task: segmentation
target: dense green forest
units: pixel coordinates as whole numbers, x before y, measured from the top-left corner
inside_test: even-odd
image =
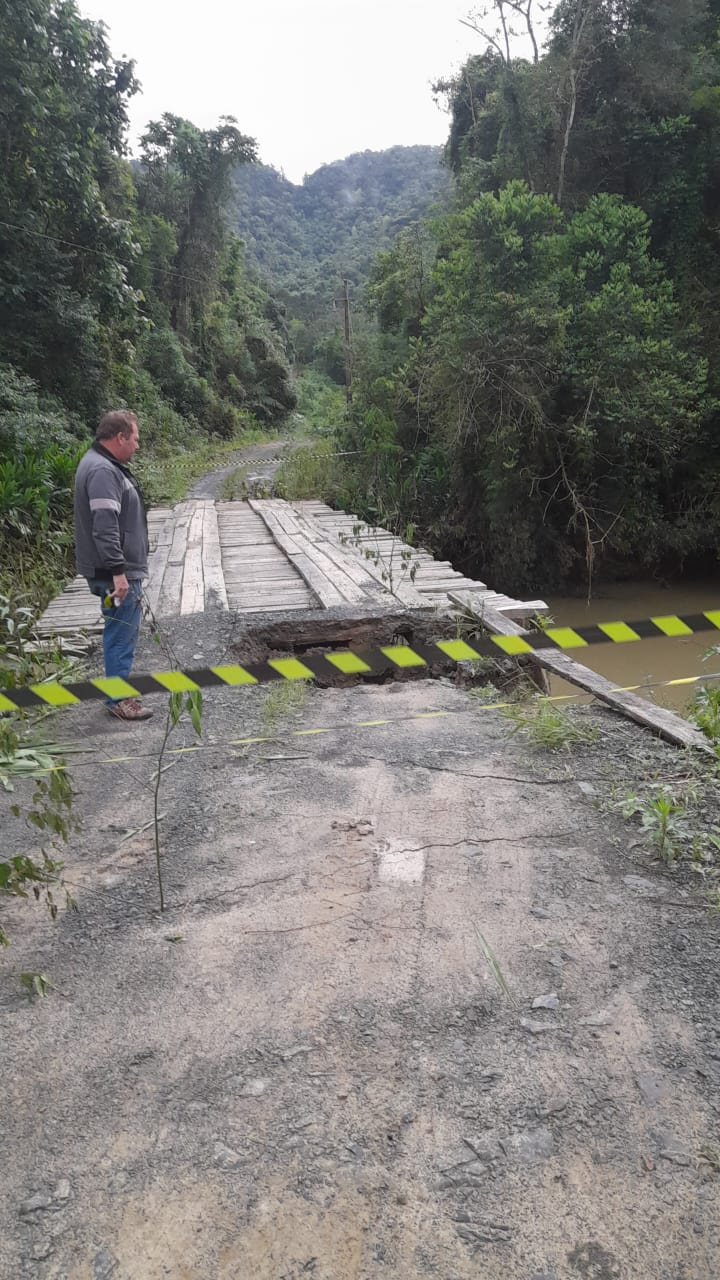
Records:
[[[132,64],[113,58],[102,25],[83,19],[72,0],[0,0],[0,489],[0,558],[3,583],[24,583],[20,567],[45,564],[50,577],[62,571],[68,548],[67,518],[74,464],[100,414],[109,407],[128,405],[139,414],[146,475],[153,496],[162,496],[168,477],[161,464],[210,439],[229,440],[256,426],[282,423],[296,402],[290,371],[290,343],[282,306],[245,272],[241,243],[227,228],[226,210],[234,171],[255,160],[255,147],[229,116],[207,131],[169,114],[147,126],[138,158],[131,166],[126,153],[128,103],[138,88]]]
[[[375,264],[367,299],[381,333],[357,355],[353,416],[345,441],[367,453],[347,492],[368,512],[415,524],[434,546],[510,589],[543,589],[635,572],[675,573],[716,562],[720,525],[720,3],[716,0],[558,0],[543,47],[533,26],[533,0],[495,0],[469,20],[476,49],[456,77],[435,89],[447,99],[451,122],[445,157],[454,177],[454,207],[447,216],[405,230]]]
[[[442,162],[442,148],[428,146],[397,146],[382,152],[363,152],[322,167],[295,186],[275,169],[258,164],[237,169],[233,178],[232,225],[246,245],[248,259],[286,306],[294,345],[301,364],[314,363],[341,380],[343,363],[337,307],[343,279],[348,279],[352,300],[359,299],[367,283],[377,252],[388,248],[403,228],[433,211],[437,213],[448,210],[452,182],[449,170]]]
[[[353,407],[339,437],[345,447],[363,452],[336,492],[342,503],[397,525],[412,523],[432,546],[508,589],[547,589],[641,571],[670,575],[716,562],[720,521],[720,0],[556,0],[540,38],[533,24],[537,0],[489,0],[467,20],[470,56],[457,75],[434,89],[449,109],[449,136],[441,165],[433,147],[398,147],[325,166],[297,187],[256,161],[255,145],[228,116],[206,131],[171,114],[149,123],[132,164],[127,153],[127,106],[138,88],[132,63],[113,58],[103,26],[83,19],[72,0],[0,0],[0,563],[0,588],[25,579],[23,564],[44,564],[51,578],[67,560],[69,487],[78,451],[104,408],[127,404],[139,412],[150,497],[176,496],[166,465],[208,441],[239,440],[255,427],[281,427],[297,404],[292,367],[315,366],[311,390],[326,426],[337,415],[337,399],[321,379],[345,375],[339,299],[343,276],[351,280],[354,338]]]

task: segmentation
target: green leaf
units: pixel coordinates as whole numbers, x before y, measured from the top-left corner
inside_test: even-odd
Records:
[[[187,694],[186,705],[191,721],[193,727],[198,737],[202,737],[202,694],[200,690],[191,691]]]
[[[40,973],[26,972],[21,972],[20,977],[21,985],[28,995],[31,1000],[34,997],[41,998],[45,997],[50,990],[51,984],[46,975]]]

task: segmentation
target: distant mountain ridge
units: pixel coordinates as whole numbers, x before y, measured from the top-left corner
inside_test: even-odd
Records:
[[[340,280],[346,276],[357,291],[364,283],[375,255],[387,247],[402,228],[433,211],[445,210],[450,199],[451,176],[441,162],[443,148],[432,146],[397,146],[381,152],[365,151],[321,167],[298,185],[291,183],[276,169],[261,164],[240,166],[235,175],[231,217],[233,228],[246,243],[248,263],[265,275],[296,317],[308,318],[326,307],[337,294]]]

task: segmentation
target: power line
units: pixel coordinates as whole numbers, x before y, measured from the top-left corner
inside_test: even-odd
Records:
[[[20,225],[10,223],[0,219],[0,227],[13,230],[83,252],[106,258],[121,267],[125,265],[109,252],[74,242],[46,233],[42,233]],[[190,276],[148,263],[149,269],[164,275],[194,283],[205,285],[209,283],[209,278],[202,278]]]

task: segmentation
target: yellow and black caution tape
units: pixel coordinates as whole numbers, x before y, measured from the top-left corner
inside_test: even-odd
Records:
[[[339,675],[376,678],[392,671],[438,667],[501,655],[519,657],[544,649],[567,651],[605,643],[630,643],[653,637],[684,637],[698,633],[720,631],[720,609],[686,616],[668,615],[631,622],[611,622],[585,627],[549,627],[545,630],[510,636],[490,636],[472,644],[460,639],[442,639],[426,643],[393,645],[357,651],[339,650],[299,657],[274,658],[258,664],[229,664],[183,671],[164,671],[134,676],[130,682],[116,677],[101,677],[79,682],[44,682],[20,688],[9,688],[0,694],[0,713],[25,708],[73,706],[91,700],[145,696],[154,693],[245,687],[278,680],[290,681],[320,679],[324,682]]]
[[[371,451],[365,450],[336,451],[332,452],[312,451],[300,446],[296,449],[292,449],[282,454],[269,457],[262,456],[250,458],[240,465],[250,470],[254,467],[260,468],[268,464],[283,463],[297,456],[304,458],[322,459],[326,461],[335,458],[340,458],[352,456],[366,456]]]
[[[292,739],[316,737],[342,733],[357,729],[390,728],[429,720],[508,709],[519,706],[518,701],[505,700],[489,702],[468,701],[461,707],[435,709],[398,716],[336,722],[299,729],[284,728],[280,731],[231,739],[214,739],[166,749],[166,756],[180,756],[215,751],[228,755],[233,748],[278,744]],[[84,748],[73,741],[58,745],[64,756],[73,756],[72,769],[102,765],[136,762],[143,758],[157,759],[157,751],[140,752],[136,750],[124,755],[98,755],[97,743]],[[644,690],[694,685],[720,679],[720,671],[693,676],[615,687],[608,692],[618,693],[637,692]],[[585,690],[573,693],[543,696],[539,700],[549,703],[583,702],[582,706],[592,703],[593,695]],[[67,767],[67,760],[58,765],[35,771],[33,775],[63,770]],[[77,760],[82,755],[92,755],[92,760]]]

